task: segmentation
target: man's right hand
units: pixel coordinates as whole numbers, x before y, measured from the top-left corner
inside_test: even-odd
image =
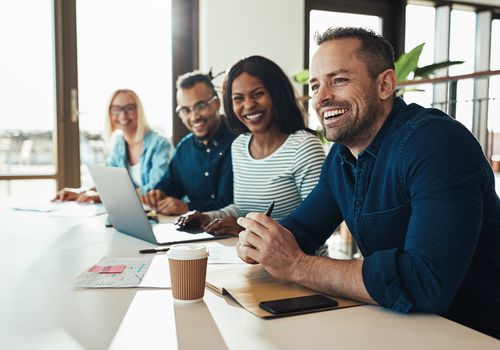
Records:
[[[157,209],[160,201],[166,198],[167,196],[165,193],[157,189],[153,189],[155,190],[151,190],[143,195],[142,195],[141,199],[143,203],[147,205],[151,208]]]
[[[245,229],[240,233],[237,248],[238,254],[243,261],[253,264],[258,263],[262,265],[273,277],[284,280],[291,281],[296,272],[304,268],[303,260],[307,259],[307,255],[301,250],[293,234],[288,230],[273,219],[262,213],[250,213],[243,217],[239,217],[236,222]]]
[[[195,210],[192,210],[180,216],[175,223],[181,227],[203,227],[210,223],[211,222],[211,218],[207,215]]]

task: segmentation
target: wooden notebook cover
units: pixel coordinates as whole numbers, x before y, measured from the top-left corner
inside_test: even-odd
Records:
[[[319,310],[308,310],[301,312],[290,314],[284,314],[276,315],[260,308],[258,304],[262,301],[282,299],[307,295],[318,294],[317,292],[294,283],[279,280],[273,277],[259,265],[248,265],[209,265],[207,272],[206,286],[210,289],[220,294],[229,294],[245,309],[259,317],[266,318],[280,317],[298,314],[363,305],[362,303],[338,297],[333,298],[338,301],[338,306],[331,308]]]

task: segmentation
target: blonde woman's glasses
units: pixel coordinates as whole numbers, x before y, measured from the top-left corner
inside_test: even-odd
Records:
[[[122,111],[126,114],[129,114],[134,112],[137,111],[137,105],[133,104],[129,104],[124,106],[113,105],[110,107],[110,111],[111,115],[115,116],[119,116]]]

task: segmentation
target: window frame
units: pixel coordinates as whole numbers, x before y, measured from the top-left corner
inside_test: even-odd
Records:
[[[76,0],[53,0],[54,26],[55,87],[55,120],[55,127],[53,131],[55,147],[55,170],[54,174],[6,175],[0,175],[0,180],[28,180],[51,179],[56,180],[56,188],[69,187],[80,187],[80,138],[78,118],[78,81],[77,58],[76,9]],[[172,95],[172,105],[173,141],[175,145],[188,132],[179,118],[175,118],[176,94],[176,76],[191,71],[198,65],[199,15],[199,0],[171,0],[172,12]]]

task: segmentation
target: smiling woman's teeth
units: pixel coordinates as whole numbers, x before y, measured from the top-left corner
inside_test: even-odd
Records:
[[[263,114],[261,113],[256,113],[258,114],[246,115],[245,118],[249,120],[254,120],[261,116]]]
[[[340,109],[337,109],[325,112],[324,114],[324,118],[328,119],[329,118],[337,116],[346,112],[348,110],[344,108]]]

